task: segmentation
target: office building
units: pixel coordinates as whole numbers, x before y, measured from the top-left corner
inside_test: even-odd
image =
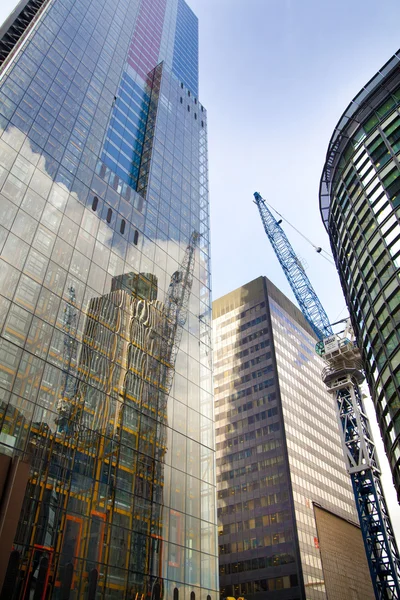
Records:
[[[206,113],[198,98],[198,21],[184,0],[70,0],[23,0],[0,29],[0,488],[2,512],[0,516],[0,591],[9,599],[45,598],[215,600],[218,595],[215,460],[210,342],[211,338]]]
[[[374,599],[373,591],[359,526],[350,478],[346,472],[333,402],[320,377],[324,363],[315,353],[315,335],[299,310],[266,277],[260,277],[213,302],[213,326],[215,338],[215,394],[220,587],[221,598],[228,596],[257,600],[267,597],[276,600]]]
[[[329,145],[320,185],[320,207],[323,220],[329,235],[332,249],[355,334],[362,354],[363,364],[398,496],[400,498],[400,287],[400,195],[400,169],[399,165],[400,137],[400,58],[397,53],[363,88],[346,109],[335,129]]]

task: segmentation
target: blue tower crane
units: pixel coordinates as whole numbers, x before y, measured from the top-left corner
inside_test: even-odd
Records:
[[[291,245],[279,222],[275,219],[260,194],[256,192],[254,194],[256,204],[258,208],[265,231],[269,239],[304,316],[311,327],[319,339],[332,335],[333,332],[326,313],[307,276],[301,263]]]
[[[301,264],[283,230],[270,211],[261,195],[257,191],[254,195],[264,228],[304,316],[319,340],[315,350],[322,357],[327,365],[322,372],[322,378],[328,390],[335,399],[335,406],[346,467],[351,478],[359,520],[376,600],[400,600],[400,558],[382,486],[379,466],[368,418],[364,408],[360,386],[364,379],[360,354],[349,319],[343,334],[334,334],[326,314]]]

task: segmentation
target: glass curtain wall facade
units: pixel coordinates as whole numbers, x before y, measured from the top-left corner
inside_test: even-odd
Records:
[[[320,186],[320,204],[322,217],[329,235],[332,249],[352,323],[362,354],[363,364],[398,496],[400,498],[400,238],[400,159],[400,54],[396,54],[359,93],[346,110],[336,127],[329,146]]]
[[[0,402],[0,458],[11,473],[16,464],[27,464],[27,475],[12,537],[6,540],[0,572],[0,589],[11,550],[17,574],[9,599],[46,598],[170,598],[176,600],[215,600],[217,592],[217,558],[213,412],[210,338],[211,327],[206,112],[198,100],[198,20],[183,0],[47,0],[23,2],[1,31],[0,54]],[[11,492],[4,483],[3,495]]]
[[[315,353],[315,336],[299,310],[265,277],[261,277],[213,302],[213,323],[215,346],[215,394],[220,587],[221,598],[241,596],[255,600],[267,597],[273,599],[308,599],[345,598],[351,589],[359,590],[361,598],[374,598],[356,512],[350,479],[346,472],[332,399],[326,391],[320,376],[324,363]],[[338,522],[348,522],[358,549],[358,559],[349,554],[339,535],[334,544],[326,543],[327,557],[322,562],[316,518],[316,507],[321,507],[335,516]],[[325,578],[325,569],[335,572],[338,559],[342,565],[344,556],[347,567],[342,570],[339,585],[336,577]],[[330,583],[334,580],[340,587],[338,597]]]

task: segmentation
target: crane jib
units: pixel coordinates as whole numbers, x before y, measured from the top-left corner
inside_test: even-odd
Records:
[[[255,199],[265,231],[269,239],[299,305],[307,321],[317,336],[319,340],[333,333],[328,317],[304,270],[304,269],[280,224],[274,217],[260,194],[256,192],[254,195]]]

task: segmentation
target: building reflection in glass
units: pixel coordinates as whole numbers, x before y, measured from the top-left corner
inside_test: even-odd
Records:
[[[178,310],[157,300],[157,277],[147,273],[127,273],[113,278],[111,293],[90,300],[78,359],[76,348],[76,310],[73,303],[74,293],[70,290],[70,301],[64,304],[64,366],[60,389],[62,397],[52,403],[58,414],[47,422],[45,410],[41,422],[34,423],[27,443],[35,466],[29,485],[32,490],[25,502],[24,511],[37,525],[33,534],[31,528],[21,527],[16,542],[22,547],[34,543],[27,567],[31,573],[27,588],[32,591],[41,559],[59,549],[58,566],[54,586],[61,589],[69,565],[73,565],[72,590],[78,593],[86,587],[92,570],[98,570],[99,583],[116,590],[129,590],[131,597],[161,594],[162,579],[164,459],[167,448],[167,402],[174,366],[171,362],[177,329],[185,324],[186,317],[180,312],[181,322],[177,328],[176,318],[182,298],[173,297],[172,303]],[[178,270],[172,277],[167,302],[174,296],[185,274]],[[172,528],[183,527],[176,511],[171,511]],[[16,427],[26,426],[20,413],[16,416]],[[102,566],[108,564],[107,581],[102,582]],[[183,283],[190,294],[191,277]],[[173,561],[178,567],[179,555],[173,555]]]

